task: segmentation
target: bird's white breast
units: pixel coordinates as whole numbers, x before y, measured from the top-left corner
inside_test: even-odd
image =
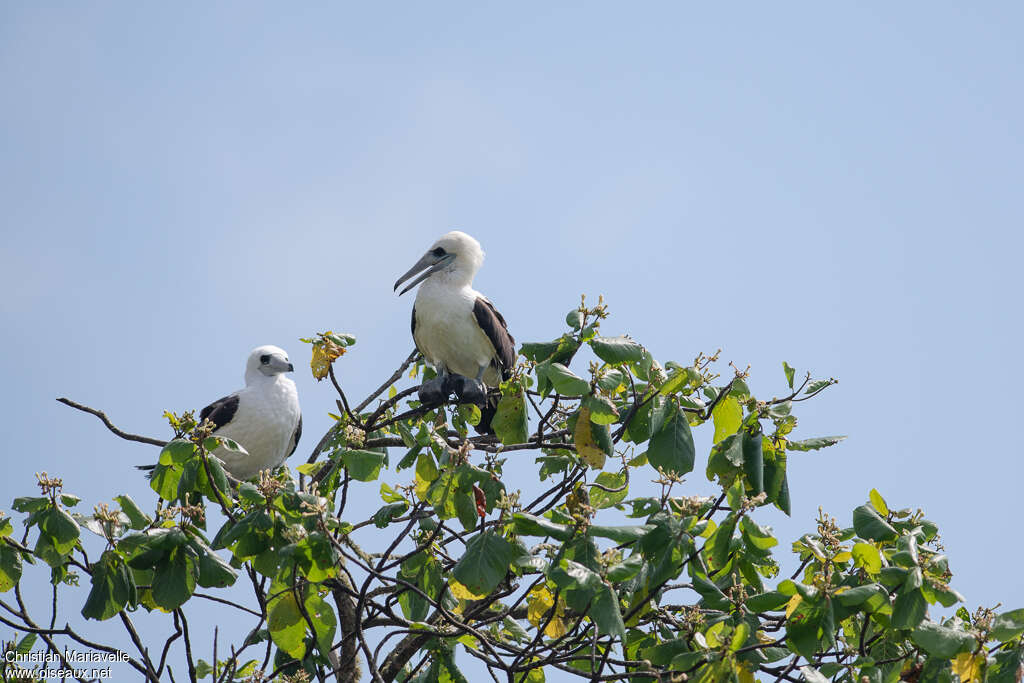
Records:
[[[429,362],[436,367],[443,365],[451,372],[469,377],[476,377],[481,367],[489,365],[495,355],[494,347],[479,326],[474,315],[474,305],[479,294],[470,287],[455,288],[435,285],[430,279],[420,285],[415,302],[416,323],[414,336],[417,346]]]
[[[300,411],[296,388],[293,381],[279,374],[276,378],[250,385],[238,392],[239,404],[233,419],[226,425],[217,430],[215,434],[233,439],[246,449],[248,457],[240,457],[223,449],[218,449],[213,453],[224,462],[228,472],[238,479],[249,479],[264,469],[271,469],[283,463],[288,456],[292,437],[298,423]]]

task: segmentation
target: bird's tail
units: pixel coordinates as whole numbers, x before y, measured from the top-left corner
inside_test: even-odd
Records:
[[[146,472],[147,479],[152,479],[155,469],[155,465],[149,464],[151,465],[135,465],[136,469],[142,470]]]
[[[495,433],[492,426],[492,421],[496,413],[499,400],[500,400],[500,393],[489,393],[487,398],[483,405],[479,406],[481,411],[481,416],[478,424],[476,425],[475,430],[480,434],[492,435]]]

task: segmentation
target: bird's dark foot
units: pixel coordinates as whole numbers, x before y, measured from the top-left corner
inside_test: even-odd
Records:
[[[451,392],[451,379],[449,375],[446,375],[423,382],[418,391],[418,396],[421,403],[428,405],[438,404],[443,403]]]
[[[452,388],[456,395],[460,403],[471,403],[479,405],[483,404],[486,400],[487,394],[487,389],[483,382],[479,380],[462,376],[452,376]]]

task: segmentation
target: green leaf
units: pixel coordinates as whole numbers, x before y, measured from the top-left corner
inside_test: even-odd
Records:
[[[150,486],[161,498],[167,501],[174,501],[177,497],[178,487],[182,472],[182,467],[170,464],[158,463],[152,472],[152,476],[150,480]]]
[[[385,456],[381,453],[364,450],[349,450],[341,454],[341,462],[353,479],[365,482],[377,480]]]
[[[607,489],[622,489],[615,492],[609,492],[597,487],[590,487],[589,492],[591,505],[597,509],[602,509],[612,507],[625,499],[628,493],[627,479],[625,473],[601,472],[594,481]]]
[[[599,634],[609,634],[621,638],[625,638],[625,629],[616,592],[608,585],[602,582],[599,586],[590,604],[589,615],[596,625]]]
[[[806,451],[817,450],[834,445],[847,438],[845,435],[843,436],[835,436],[819,437],[798,441],[788,441],[786,445],[787,449],[797,451]]]
[[[874,508],[868,505],[863,505],[856,508],[853,512],[853,522],[857,535],[863,538],[876,541],[891,541],[896,539],[898,535],[894,528],[877,513]]]
[[[152,597],[155,603],[164,610],[171,611],[181,606],[191,596],[195,589],[198,570],[196,557],[187,546],[178,546],[172,550],[166,560],[156,565],[153,577]]]
[[[180,465],[192,458],[195,452],[195,446],[191,441],[181,438],[176,438],[165,445],[161,451],[158,463],[165,465]]]
[[[991,636],[1000,641],[1005,642],[1016,638],[1024,632],[1024,608],[1002,613],[994,618],[992,629]]]
[[[925,617],[927,608],[927,602],[920,588],[909,589],[905,586],[898,594],[893,605],[893,612],[892,625],[898,629],[911,629],[917,627]]]
[[[506,445],[525,443],[528,438],[528,420],[525,393],[521,388],[517,391],[508,395],[503,395],[499,401],[496,412],[491,424],[500,441]]]
[[[518,547],[493,531],[489,531],[477,535],[469,541],[464,554],[452,570],[452,574],[457,580],[476,594],[489,594],[505,577],[511,563],[521,552]]]
[[[773,547],[778,544],[778,540],[772,535],[769,530],[761,526],[755,522],[748,516],[743,516],[740,521],[740,525],[743,536],[748,545],[763,551]]]
[[[548,342],[532,342],[522,343],[519,354],[532,361],[537,362],[541,362],[551,357],[558,349],[560,344],[560,340]]]
[[[17,585],[20,580],[22,573],[22,561],[20,553],[3,541],[0,541],[0,592],[5,592]]]
[[[783,362],[783,367],[789,388],[792,389],[794,385],[794,378],[795,372],[794,368],[790,366],[787,362]]]
[[[87,619],[105,620],[114,616],[125,607],[135,591],[135,586],[128,568],[123,559],[115,551],[107,550],[102,555],[99,561],[92,565],[91,590],[81,611],[82,615]]]
[[[764,461],[762,449],[763,436],[760,432],[753,434],[743,431],[742,438],[743,470],[747,477],[752,494],[756,495],[764,491]]]
[[[515,532],[520,535],[541,537],[550,536],[562,541],[568,540],[573,534],[572,528],[565,525],[552,522],[547,519],[523,512],[518,512],[513,515]]]
[[[396,518],[401,516],[408,508],[408,503],[403,501],[387,504],[374,513],[372,517],[375,525],[379,528],[386,528],[390,522]]]
[[[782,610],[792,597],[778,591],[771,591],[748,598],[745,603],[746,608],[752,613],[756,614],[765,612]]]
[[[458,404],[457,408],[458,414],[461,419],[470,425],[475,426],[479,424],[481,417],[481,413],[480,409],[477,405],[470,403]]]
[[[587,534],[592,537],[608,538],[618,544],[628,543],[636,540],[655,528],[653,525],[638,525],[608,526],[592,525],[587,529]]]
[[[730,546],[737,522],[736,514],[731,512],[719,526],[710,542],[712,546],[710,556],[712,562],[716,570],[722,568],[728,560]]]
[[[685,414],[673,400],[665,403],[666,414],[660,428],[650,440],[647,455],[649,461],[653,467],[661,467],[664,471],[681,475],[691,472],[694,466],[695,450],[691,432]]]
[[[874,575],[880,573],[882,566],[882,559],[879,550],[873,545],[869,543],[857,542],[852,549],[852,555],[855,561],[855,566],[864,568],[870,574]]]
[[[738,401],[731,396],[724,399],[717,404],[712,412],[714,427],[714,433],[713,442],[717,443],[727,436],[736,433],[739,429],[742,422],[742,409]]]
[[[921,623],[911,634],[912,642],[930,655],[943,659],[951,659],[960,653],[972,651],[977,645],[977,641],[970,633],[959,629],[943,626],[930,621]]]
[[[316,643],[322,654],[326,655],[331,649],[337,626],[337,620],[333,610],[327,602],[316,593],[312,593],[305,603],[306,612],[314,627]]]
[[[237,573],[230,564],[219,556],[204,544],[197,544],[200,551],[197,581],[199,586],[221,588],[233,585],[237,577]]]
[[[610,566],[606,575],[608,580],[614,583],[627,580],[638,574],[643,565],[643,556],[639,554],[635,554],[620,562]]]
[[[283,593],[275,600],[268,617],[268,625],[271,638],[278,647],[292,657],[300,660],[304,657],[306,652],[305,637],[307,626],[295,597],[291,590]]]
[[[594,424],[607,425],[614,423],[619,417],[619,412],[611,400],[603,396],[588,396],[584,398],[584,403],[590,410],[590,419]]]
[[[113,498],[120,506],[122,511],[128,517],[131,529],[136,530],[140,530],[146,528],[152,523],[152,519],[140,509],[133,499],[126,494]]]
[[[641,345],[625,336],[618,337],[595,337],[589,341],[591,348],[599,358],[610,365],[638,362],[642,359],[644,350]]]
[[[559,363],[552,363],[547,372],[547,377],[553,386],[556,393],[565,396],[582,396],[590,393],[590,384],[585,380],[572,373],[567,367]]]
[[[59,553],[66,554],[72,550],[78,540],[80,532],[80,527],[67,511],[57,508],[50,508],[39,513],[39,526],[45,533],[51,537],[54,546]]]

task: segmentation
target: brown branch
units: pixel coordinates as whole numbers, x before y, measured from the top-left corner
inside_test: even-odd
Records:
[[[123,439],[152,445],[162,447],[166,446],[167,442],[149,437],[128,433],[123,431],[114,425],[109,419],[104,412],[81,404],[64,397],[56,398],[57,401],[75,409],[91,414],[99,418],[109,430],[119,437]]]

